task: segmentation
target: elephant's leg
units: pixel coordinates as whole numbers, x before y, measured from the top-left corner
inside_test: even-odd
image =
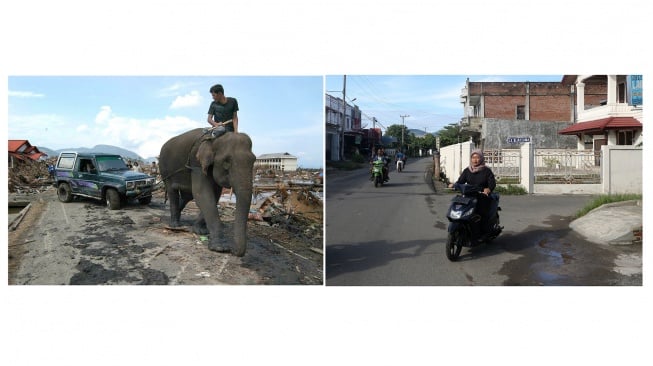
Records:
[[[177,227],[181,226],[180,221],[181,211],[184,207],[180,208],[180,193],[177,189],[170,187],[167,191],[167,195],[170,202],[170,227]]]
[[[193,225],[193,232],[197,233],[199,235],[207,235],[209,234],[209,230],[207,226],[206,221],[204,218],[204,216],[201,211],[200,212],[195,221]]]
[[[210,234],[209,227],[208,229],[207,222],[201,209],[193,225],[193,231],[199,235],[205,235]],[[216,216],[217,224],[217,229],[220,236],[222,236],[223,230],[223,226],[221,221],[219,217],[219,209],[217,218]],[[219,199],[219,195],[215,195],[216,199],[215,205],[217,208]]]
[[[189,201],[190,202],[193,198],[192,193],[183,191],[173,186],[167,191],[167,195],[170,201],[171,222],[170,223],[171,227],[177,227],[181,226],[181,213]]]
[[[212,184],[200,185],[194,194],[195,200],[201,212],[194,226],[194,231],[199,222],[203,221],[208,229],[210,237],[208,247],[210,250],[218,252],[231,252],[231,249],[225,237],[223,229],[223,224],[220,219],[217,205],[219,197],[216,193],[221,191],[221,189],[216,189],[215,185],[211,183]]]
[[[193,196],[191,192],[186,192],[182,191],[181,190],[180,195],[179,214],[184,209],[189,202],[193,200]]]

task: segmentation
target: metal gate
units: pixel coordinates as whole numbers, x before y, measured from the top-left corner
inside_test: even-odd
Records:
[[[487,150],[483,152],[485,157],[485,164],[492,169],[498,184],[517,184],[521,183],[521,150],[517,149],[501,149],[499,150]]]
[[[568,150],[546,149],[537,149],[535,152],[535,159],[534,163],[535,171],[535,183],[539,184],[548,183],[560,184],[561,183],[594,184],[601,183],[601,173],[600,169],[601,151],[585,150]]]

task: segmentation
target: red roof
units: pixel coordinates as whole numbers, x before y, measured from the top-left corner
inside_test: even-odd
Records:
[[[572,135],[582,133],[601,133],[605,130],[612,129],[642,129],[642,123],[632,117],[609,117],[609,118],[577,123],[565,128],[565,129],[558,131],[558,134]]]
[[[8,140],[8,151],[11,152],[17,152],[20,147],[27,143],[28,147],[30,145],[27,140]]]
[[[47,154],[40,152],[36,146],[32,146],[27,140],[8,140],[8,151],[10,155],[18,158],[22,160],[26,157],[36,161],[43,156],[47,156]]]

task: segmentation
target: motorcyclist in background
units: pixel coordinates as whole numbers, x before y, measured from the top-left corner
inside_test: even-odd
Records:
[[[490,212],[492,201],[490,195],[496,187],[496,182],[495,177],[491,169],[485,165],[484,156],[481,149],[476,149],[471,152],[469,167],[465,168],[456,182],[456,184],[469,184],[478,186],[483,189],[483,195],[479,195],[477,206],[477,212],[481,217],[481,228],[484,235],[490,232],[488,216]],[[453,188],[455,184],[449,184],[449,188]]]
[[[385,153],[385,152],[383,148],[379,148],[378,150],[377,148],[377,153],[373,156],[371,162],[370,160],[370,164],[376,160],[383,160],[384,164],[383,166],[383,170],[384,182],[386,182],[389,180],[388,171],[388,165],[390,161],[390,160]],[[373,177],[371,177],[370,180],[373,180]]]
[[[405,155],[400,151],[402,150],[398,150],[395,156],[395,163],[400,160],[401,160],[404,165],[405,163]]]

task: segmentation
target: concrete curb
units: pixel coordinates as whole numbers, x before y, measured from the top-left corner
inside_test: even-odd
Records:
[[[571,222],[569,227],[582,235],[588,240],[599,244],[612,245],[628,245],[642,243],[642,209],[641,200],[626,201],[613,203],[603,205],[591,211],[582,217]]]

